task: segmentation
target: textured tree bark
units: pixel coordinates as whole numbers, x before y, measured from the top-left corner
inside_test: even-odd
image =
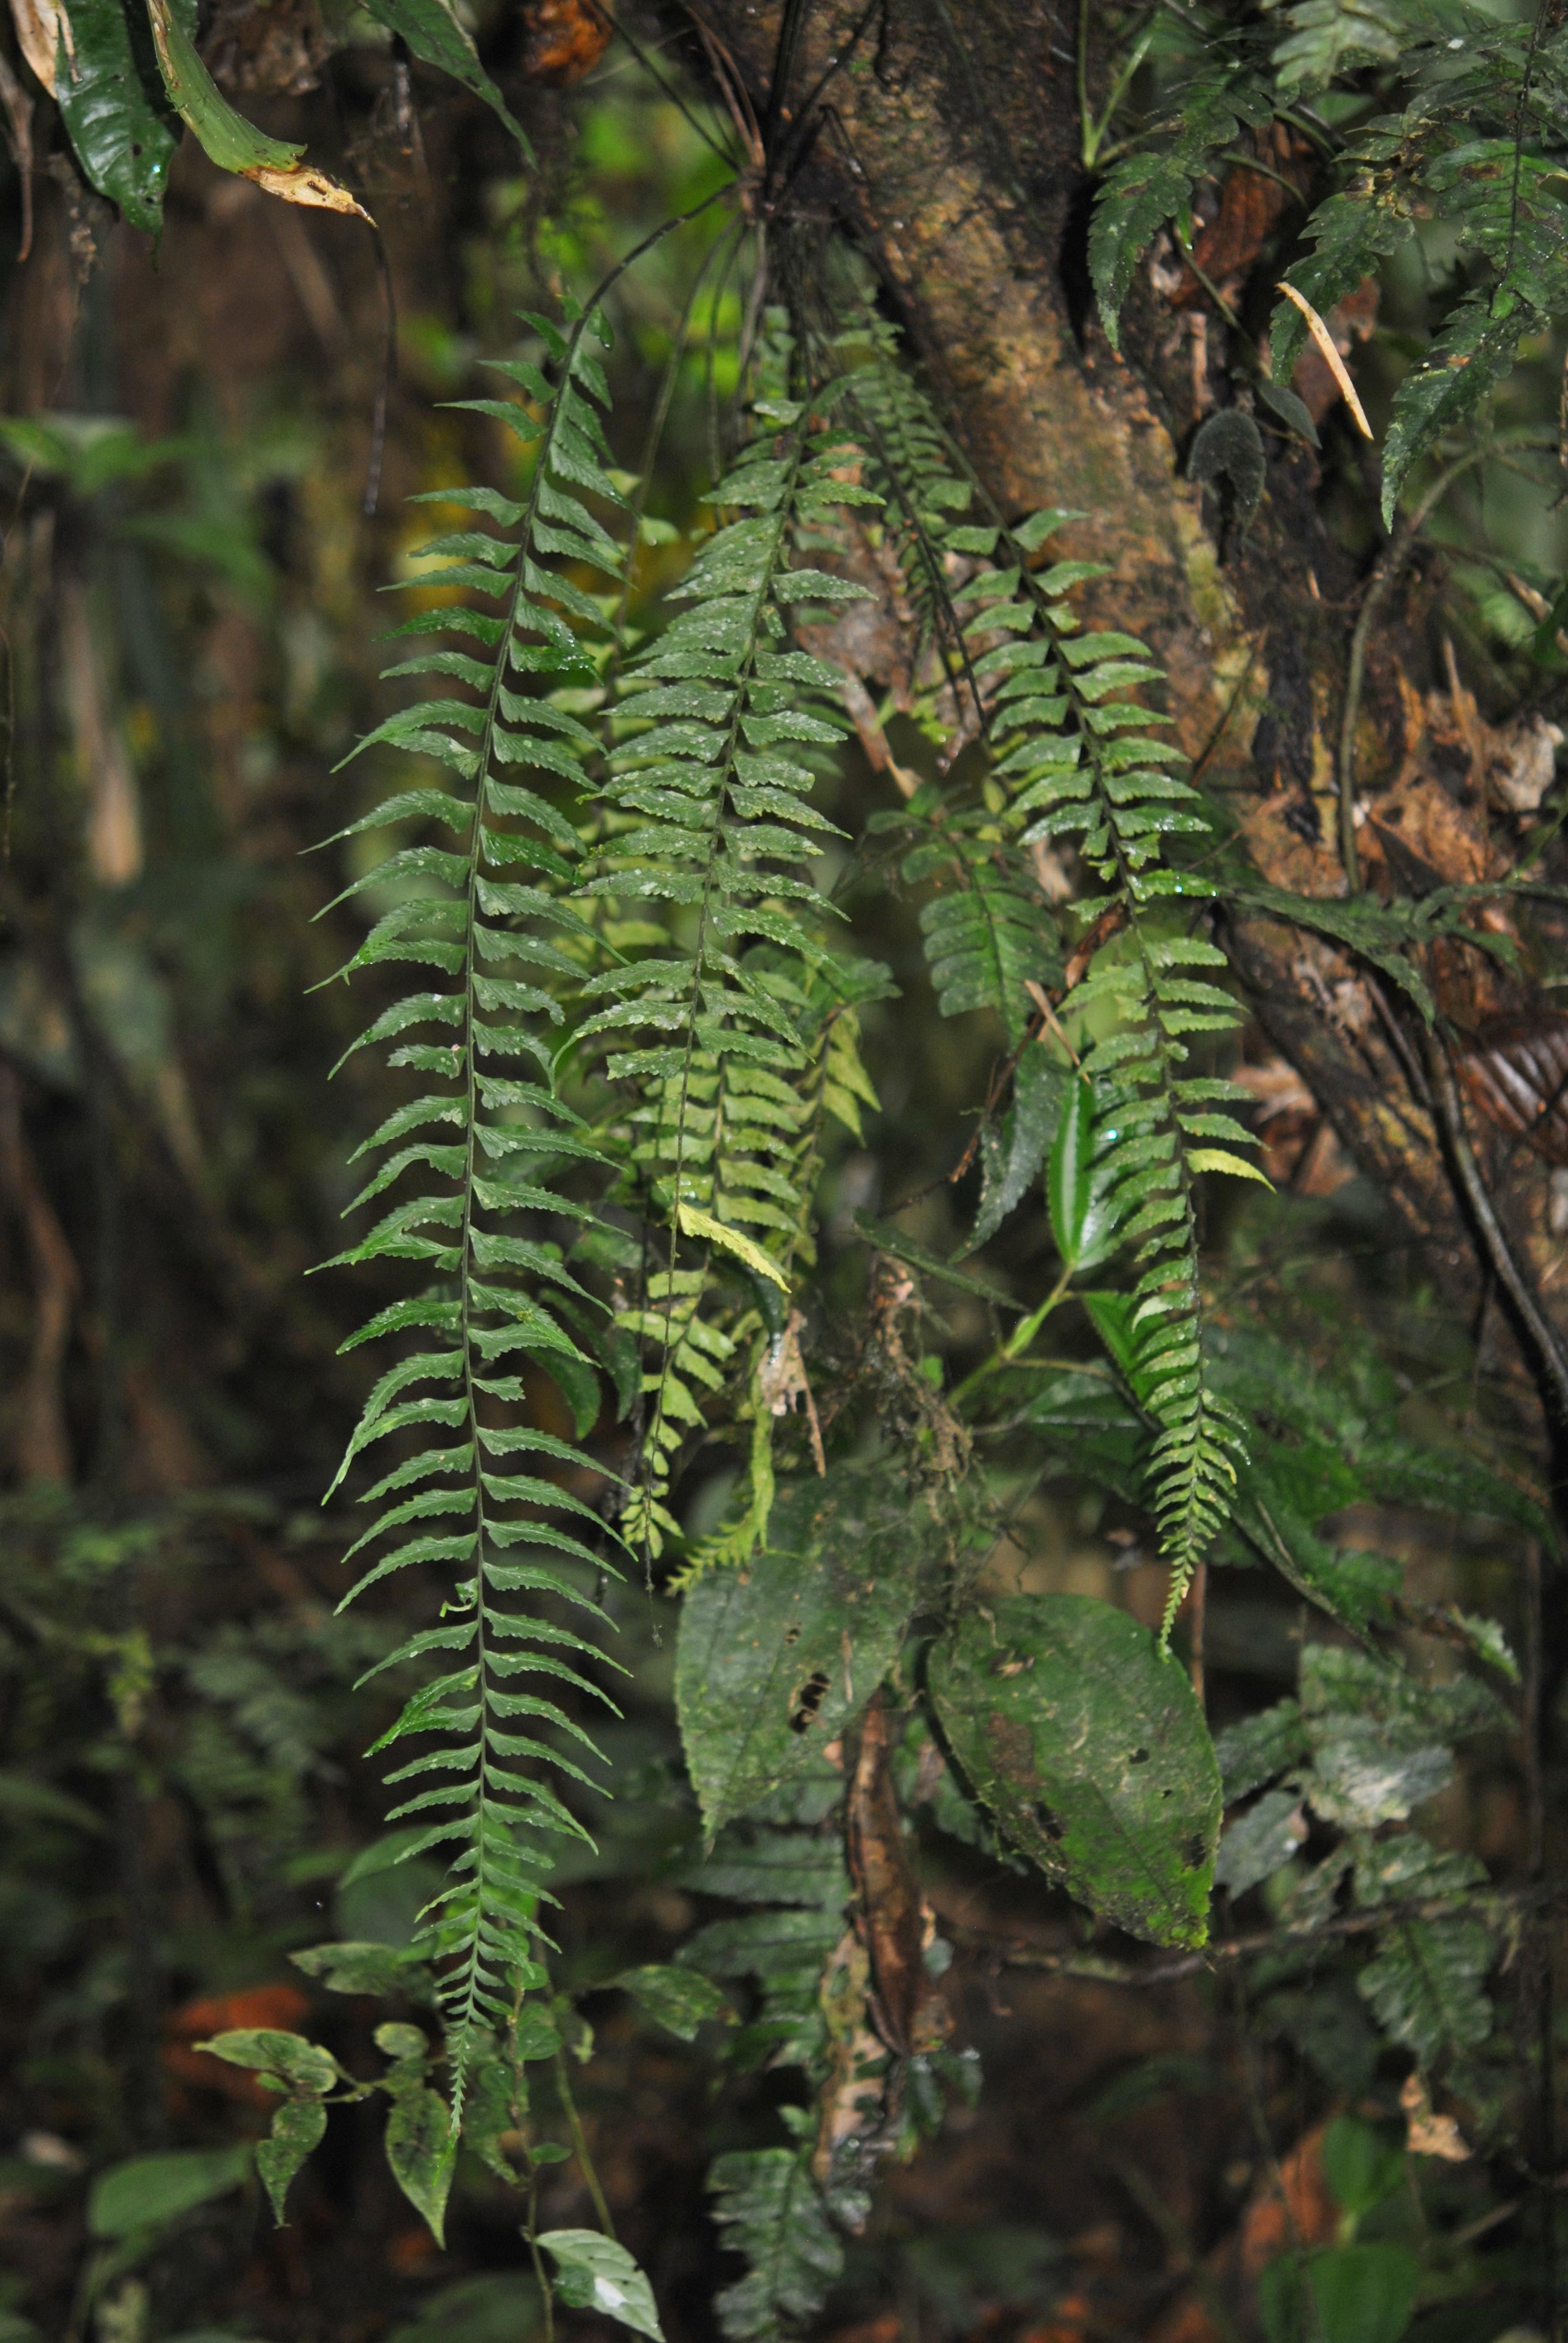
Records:
[[[1218,311],[1204,303],[1177,308],[1146,265],[1127,303],[1121,357],[1111,349],[1089,297],[1073,10],[1044,0],[894,0],[869,15],[862,0],[819,0],[808,9],[790,88],[819,94],[826,114],[792,196],[839,214],[872,261],[973,463],[999,501],[1017,513],[1046,504],[1091,509],[1066,535],[1070,551],[1108,563],[1111,575],[1089,590],[1094,608],[1147,640],[1166,669],[1176,739],[1235,817],[1256,869],[1271,882],[1321,898],[1348,891],[1337,843],[1336,759],[1352,631],[1365,586],[1325,529],[1313,499],[1319,460],[1304,446],[1275,438],[1258,518],[1238,538],[1184,475],[1183,448],[1198,420],[1231,400]],[[1342,956],[1276,920],[1232,920],[1226,940],[1261,1027],[1300,1071],[1357,1162],[1388,1196],[1405,1238],[1422,1250],[1450,1296],[1493,1281],[1446,1165],[1418,1056],[1383,990]],[[1438,768],[1428,690],[1431,659],[1395,582],[1372,634],[1355,734],[1357,786],[1364,801],[1362,884],[1483,879],[1503,868],[1473,809]],[[1519,1259],[1568,1325],[1556,1292],[1544,1165],[1482,1129],[1473,1135]],[[692,11],[732,55],[760,117],[765,112],[780,9],[770,0],[700,0]],[[1463,1024],[1511,998],[1479,951],[1450,946],[1428,979]]]

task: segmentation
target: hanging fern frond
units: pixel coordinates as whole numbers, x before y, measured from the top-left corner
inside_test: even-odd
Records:
[[[465,633],[478,649],[420,649],[388,672],[450,679],[472,696],[427,699],[386,720],[353,753],[384,742],[446,767],[456,787],[398,791],[353,830],[413,820],[441,823],[459,847],[403,846],[345,893],[395,885],[419,890],[380,920],[347,968],[409,961],[440,980],[387,1007],[354,1047],[380,1044],[423,1084],[359,1150],[379,1162],[350,1210],[397,1194],[343,1264],[393,1258],[422,1264],[424,1291],[379,1312],[344,1345],[414,1333],[420,1346],[388,1367],[371,1392],[334,1485],[383,1439],[415,1444],[360,1500],[383,1510],[352,1551],[377,1554],[346,1601],[396,1571],[434,1563],[455,1574],[440,1624],[411,1636],[381,1667],[438,1652],[450,1668],[410,1699],[376,1749],[437,1737],[388,1776],[407,1790],[393,1815],[423,1825],[407,1851],[450,1850],[452,1875],[427,1911],[424,1943],[438,1961],[457,2099],[477,2031],[500,2019],[518,1988],[545,1981],[533,1952],[552,1838],[587,1835],[548,1777],[594,1785],[560,1743],[593,1755],[592,1742],[551,1692],[607,1700],[581,1666],[602,1612],[585,1586],[607,1564],[601,1520],[564,1482],[592,1460],[536,1423],[518,1369],[525,1361],[592,1378],[578,1332],[604,1312],[565,1263],[555,1231],[592,1215],[570,1184],[611,1161],[558,1093],[552,1067],[567,1008],[602,948],[568,897],[578,884],[578,832],[556,800],[583,790],[594,735],[549,693],[594,678],[578,628],[599,626],[599,609],[560,565],[590,566],[613,578],[622,557],[585,498],[618,507],[600,415],[608,393],[589,338],[608,339],[601,315],[578,315],[567,333],[529,316],[550,362],[491,361],[528,399],[462,402],[505,423],[533,454],[532,482],[521,504],[483,488],[437,492],[489,524],[436,538],[418,583],[473,598],[415,617],[399,634]]]
[[[1089,266],[1102,323],[1113,348],[1120,348],[1120,313],[1141,257],[1169,221],[1190,227],[1193,195],[1244,131],[1263,128],[1273,117],[1272,101],[1258,75],[1221,50],[1171,96],[1171,104],[1158,128],[1161,144],[1141,146],[1113,165],[1098,191],[1089,235]]]
[[[828,1081],[833,1020],[813,1016],[813,989],[835,985],[823,936],[832,915],[803,869],[836,830],[809,803],[816,776],[806,757],[837,748],[849,726],[833,700],[838,670],[786,643],[791,608],[853,598],[863,590],[796,558],[799,539],[856,492],[836,476],[858,453],[841,432],[815,430],[799,403],[767,398],[758,404],[759,433],[709,501],[740,514],[705,543],[676,595],[689,606],[628,675],[601,838],[583,892],[606,905],[606,934],[626,949],[625,962],[589,980],[586,993],[601,1001],[578,1030],[577,1051],[631,1091],[628,1190],[662,1233],[663,1258],[639,1305],[618,1322],[645,1344],[648,1418],[642,1470],[622,1523],[628,1540],[651,1561],[678,1527],[665,1503],[676,1456],[737,1367],[739,1343],[775,1338],[797,1264],[809,1264],[818,1116],[840,1110],[846,1088]],[[678,907],[668,930],[627,918],[640,904]]]
[[[1114,1013],[1081,1063],[1086,1095],[1102,1101],[1093,1140],[1092,1195],[1100,1228],[1133,1250],[1139,1277],[1118,1320],[1096,1313],[1142,1407],[1158,1429],[1151,1463],[1151,1502],[1171,1575],[1163,1633],[1228,1509],[1241,1421],[1209,1384],[1203,1369],[1194,1178],[1207,1171],[1260,1177],[1241,1154],[1251,1137],[1226,1108],[1247,1094],[1227,1081],[1183,1071],[1192,1038],[1230,1032],[1241,1019],[1219,981],[1224,954],[1191,929],[1189,905],[1207,900],[1204,882],[1162,861],[1163,840],[1209,833],[1194,791],[1172,771],[1179,757],[1147,729],[1161,719],[1121,695],[1159,683],[1161,673],[1140,641],[1118,632],[1081,633],[1066,595],[1098,567],[1064,559],[1036,574],[1026,564],[1062,518],[1044,512],[1016,531],[973,532],[968,541],[1011,566],[982,568],[960,591],[978,672],[996,692],[990,729],[996,787],[1006,793],[999,822],[1022,846],[1070,837],[1106,890],[1074,906],[1086,924],[1115,914],[1071,1001],[1075,1010]]]

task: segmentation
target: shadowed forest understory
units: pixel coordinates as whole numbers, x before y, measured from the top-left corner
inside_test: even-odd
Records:
[[[1568,1423],[1568,30],[1553,0],[1164,0],[1152,7],[993,0],[715,0],[609,10],[587,0],[11,0],[0,60],[0,2343],[1561,2343],[1563,2317],[1563,1434]]]

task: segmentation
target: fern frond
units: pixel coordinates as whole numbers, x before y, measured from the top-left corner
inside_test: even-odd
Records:
[[[829,1078],[830,1022],[812,1008],[833,965],[822,937],[833,915],[804,870],[834,830],[809,804],[816,776],[809,759],[839,745],[849,726],[833,701],[838,671],[787,644],[790,611],[862,591],[799,558],[802,538],[842,500],[839,472],[856,451],[840,432],[816,430],[798,403],[769,398],[759,404],[759,432],[709,500],[739,515],[703,544],[677,595],[689,606],[627,676],[601,832],[582,894],[604,905],[606,934],[626,945],[625,961],[588,980],[591,1011],[578,1030],[575,1051],[631,1092],[627,1194],[665,1232],[666,1262],[618,1323],[645,1345],[648,1417],[641,1473],[622,1525],[649,1562],[678,1527],[665,1503],[677,1457],[739,1367],[744,1338],[774,1320],[799,1265],[809,1265],[819,1112],[845,1095]],[[643,904],[676,907],[669,931],[628,919]]]
[[[403,1756],[388,1779],[406,1789],[392,1818],[419,1818],[407,1855],[445,1848],[452,1871],[425,1915],[424,1946],[439,1965],[457,2102],[478,2034],[504,2017],[517,1991],[547,1981],[535,1955],[553,1839],[587,1835],[548,1777],[589,1780],[559,1743],[593,1745],[558,1696],[607,1703],[584,1667],[606,1615],[582,1583],[607,1566],[600,1519],[561,1483],[568,1473],[596,1470],[582,1451],[535,1425],[518,1365],[530,1360],[564,1383],[597,1382],[589,1329],[604,1311],[565,1262],[554,1229],[591,1211],[561,1186],[612,1161],[557,1089],[553,1062],[570,1003],[605,950],[572,901],[581,854],[577,829],[556,799],[583,789],[595,736],[549,692],[595,676],[578,628],[600,623],[595,602],[551,561],[617,572],[621,553],[584,498],[618,507],[600,414],[608,394],[588,339],[608,336],[598,313],[577,316],[568,333],[530,317],[550,362],[492,361],[528,399],[462,402],[505,422],[534,456],[531,483],[521,504],[484,488],[437,493],[492,526],[448,533],[423,549],[441,563],[419,580],[487,603],[426,612],[395,631],[408,639],[457,628],[483,652],[418,648],[390,672],[453,679],[473,697],[428,699],[386,719],[354,751],[386,743],[447,767],[453,789],[398,791],[356,829],[413,820],[439,821],[461,848],[400,847],[360,883],[413,889],[347,965],[411,962],[441,980],[386,1008],[360,1038],[432,1085],[390,1115],[363,1150],[378,1161],[351,1211],[396,1191],[399,1197],[341,1263],[392,1257],[422,1264],[426,1292],[380,1312],[343,1346],[416,1332],[422,1347],[388,1367],[371,1392],[334,1484],[384,1438],[417,1444],[361,1501],[389,1505],[356,1545],[376,1552],[347,1601],[394,1571],[444,1564],[456,1579],[439,1627],[414,1636],[381,1665],[440,1650],[449,1671],[418,1690],[375,1746]],[[434,1745],[404,1756],[402,1745],[429,1735]]]
[[[1184,1072],[1192,1039],[1232,1031],[1240,1018],[1223,985],[1224,954],[1191,929],[1182,902],[1201,903],[1211,890],[1164,860],[1164,841],[1209,833],[1195,791],[1175,773],[1176,753],[1153,735],[1162,719],[1122,696],[1161,679],[1142,644],[1119,632],[1081,633],[1067,594],[1098,569],[1083,561],[1059,561],[1036,573],[1027,564],[1061,518],[1048,512],[1014,532],[966,530],[965,544],[990,559],[959,592],[976,671],[988,701],[993,830],[1017,850],[1069,837],[1106,891],[1075,906],[1086,922],[1111,910],[1121,915],[1070,1000],[1075,1011],[1098,1013],[1081,1071],[1104,1101],[1093,1173],[1100,1212],[1140,1272],[1121,1323],[1120,1363],[1157,1433],[1151,1461],[1151,1503],[1171,1577],[1163,1633],[1228,1510],[1241,1419],[1209,1385],[1203,1369],[1194,1179],[1207,1170],[1259,1177],[1245,1157],[1251,1136],[1225,1108],[1246,1095],[1233,1084]]]
[[[1171,106],[1154,134],[1160,143],[1141,146],[1114,164],[1097,192],[1089,236],[1089,266],[1103,326],[1113,348],[1119,347],[1121,311],[1140,259],[1167,222],[1190,227],[1192,199],[1199,186],[1212,174],[1219,158],[1247,130],[1262,128],[1272,119],[1272,102],[1255,72],[1221,50],[1173,94]]]

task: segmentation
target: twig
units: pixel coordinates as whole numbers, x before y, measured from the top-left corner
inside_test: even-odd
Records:
[[[375,517],[378,506],[390,392],[396,376],[397,350],[397,321],[396,300],[389,266],[380,229],[373,225],[371,230],[383,316],[383,331],[373,413],[370,452],[362,509],[366,518]]]
[[[1534,1343],[1555,1401],[1555,1414],[1568,1424],[1568,1358],[1533,1287],[1533,1282],[1520,1263],[1497,1212],[1464,1129],[1462,1111],[1445,1046],[1434,1038],[1428,1050],[1428,1074],[1439,1121],[1455,1173],[1471,1209],[1478,1234],[1494,1275],[1510,1295]]]
[[[1412,1903],[1385,1905],[1341,1915],[1323,1924],[1302,1924],[1232,1937],[1176,1958],[1137,1966],[1095,1956],[1060,1955],[970,1924],[947,1923],[956,1936],[988,1952],[1001,1966],[1135,1987],[1161,1986],[1253,1956],[1283,1954],[1315,1944],[1352,1938],[1392,1926],[1442,1918],[1460,1913],[1485,1917],[1489,1912],[1537,1909],[1568,1900],[1568,1891],[1542,1883],[1517,1889],[1485,1891],[1477,1896],[1432,1897]]]

